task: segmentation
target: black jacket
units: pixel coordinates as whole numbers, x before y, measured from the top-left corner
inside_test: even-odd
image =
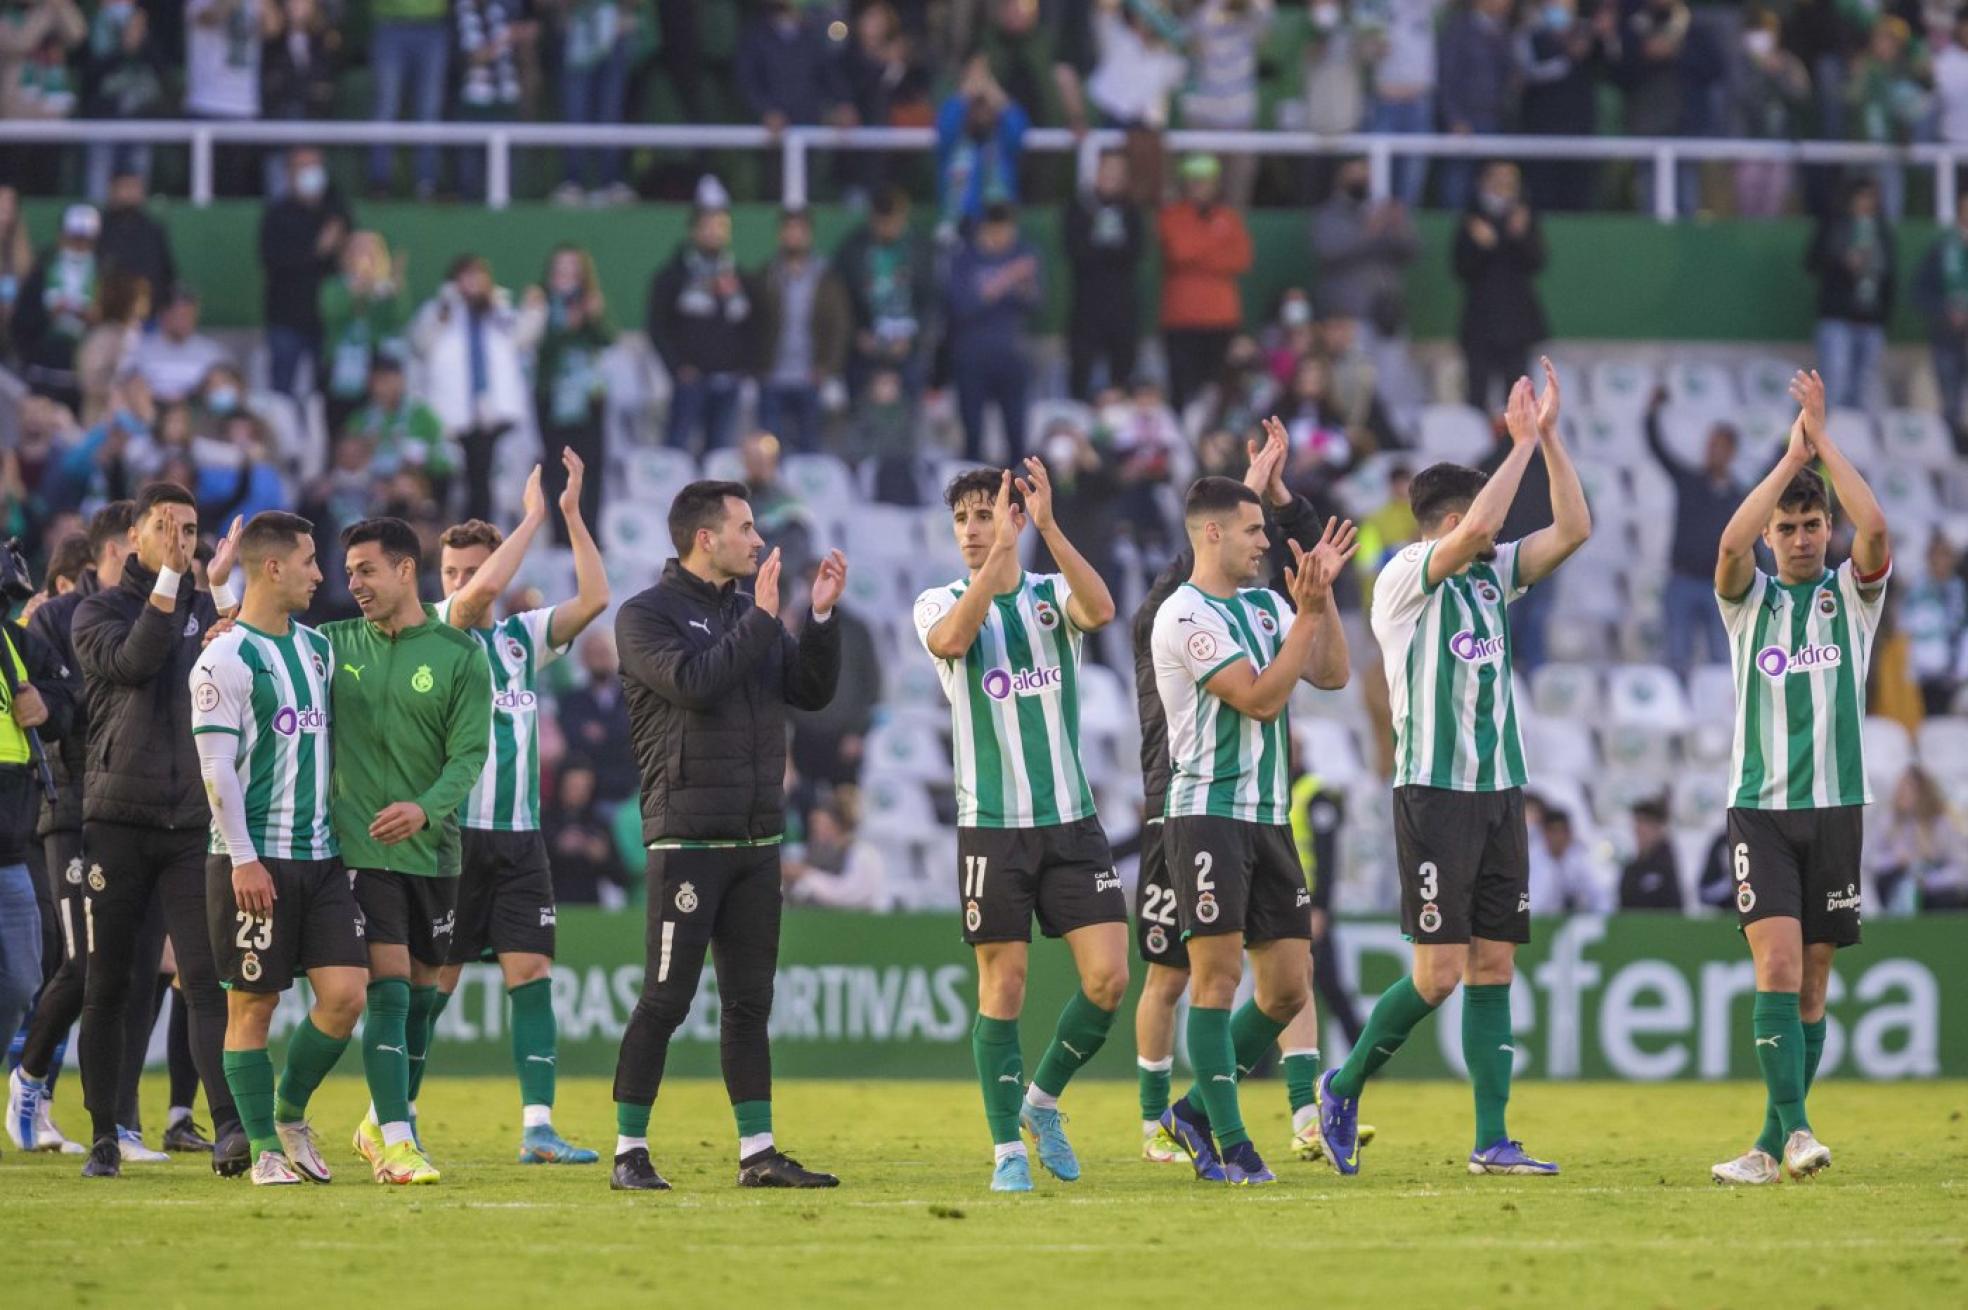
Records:
[[[331,219],[341,219],[345,233],[352,225],[346,206],[332,187],[319,203],[309,204],[291,196],[270,203],[263,213],[259,234],[260,256],[264,272],[263,323],[315,334],[321,330],[319,306],[322,281],[336,269],[336,255],[321,255],[316,249],[323,229]]]
[[[57,744],[71,728],[74,697],[59,653],[31,631],[7,620],[3,638],[17,649],[28,673],[27,681],[40,695],[50,717],[36,729],[51,760],[58,750]],[[34,816],[43,798],[38,771],[31,763],[24,765],[0,764],[0,866],[24,863],[29,846],[39,840]],[[0,676],[0,714],[11,714],[13,706],[11,655],[0,649],[0,660],[5,660],[9,676]]]
[[[651,279],[646,311],[647,337],[672,375],[686,366],[706,375],[741,374],[749,371],[755,360],[758,294],[751,279],[731,265],[731,285],[721,288],[706,265],[692,260],[693,248],[688,241]]]
[[[1522,236],[1511,236],[1503,219],[1494,220],[1472,208],[1457,227],[1453,251],[1454,272],[1467,288],[1459,335],[1461,344],[1502,348],[1525,348],[1551,336],[1546,318],[1534,280],[1546,262],[1546,247],[1536,216],[1532,216]],[[1497,234],[1494,244],[1485,249],[1470,236],[1468,220],[1474,217],[1489,222]]]
[[[79,831],[82,824],[82,793],[86,764],[89,723],[84,679],[71,634],[75,614],[82,601],[100,589],[94,568],[82,572],[77,588],[42,604],[28,623],[28,630],[54,650],[64,670],[65,693],[73,704],[72,719],[57,748],[48,751],[48,762],[59,793],[56,802],[42,805],[38,832],[43,838],[56,831]]]
[[[1805,268],[1819,278],[1817,309],[1819,318],[1882,325],[1890,320],[1895,299],[1896,251],[1893,231],[1882,217],[1872,222],[1874,241],[1861,243],[1855,219],[1842,215],[1819,223],[1805,258]],[[1870,258],[1864,270],[1854,270],[1847,254],[1863,246],[1870,248]]]
[[[73,641],[84,675],[90,709],[84,812],[86,821],[123,823],[163,829],[206,828],[212,822],[191,729],[190,674],[203,652],[203,638],[217,617],[209,596],[196,590],[190,573],[182,579],[176,609],[167,615],[148,602],[157,577],[132,556],[117,587],[99,591],[79,604],[72,626]]]
[[[1072,279],[1071,322],[1082,329],[1096,324],[1121,323],[1138,326],[1139,314],[1137,279],[1144,251],[1144,227],[1140,210],[1123,199],[1109,202],[1092,193],[1075,196],[1066,209],[1062,234]]]
[[[1185,547],[1154,581],[1131,624],[1133,640],[1146,816],[1150,819],[1162,817],[1171,770],[1166,717],[1157,687],[1151,637],[1159,607],[1195,570],[1193,550]],[[1275,511],[1271,559],[1273,578],[1282,585],[1282,567],[1291,560],[1287,541],[1296,541],[1307,550],[1319,540],[1323,525],[1310,501],[1298,495],[1291,503]],[[1307,762],[1307,767],[1316,768],[1316,762]]]
[[[148,280],[154,303],[162,305],[178,278],[168,230],[143,208],[125,209],[110,208],[103,213],[96,250],[102,268],[144,278]]]
[[[625,602],[617,616],[616,630],[633,744],[641,774],[644,841],[738,841],[772,839],[783,834],[785,816],[786,708],[821,709],[833,699],[840,668],[840,623],[805,622],[797,641],[732,583],[717,589],[670,560],[657,584]]]

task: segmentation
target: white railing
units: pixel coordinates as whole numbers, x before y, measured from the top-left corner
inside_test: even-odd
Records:
[[[511,201],[511,156],[514,150],[570,147],[779,150],[782,158],[782,195],[787,204],[805,202],[810,154],[815,151],[926,152],[934,147],[932,128],[794,128],[775,134],[757,125],[592,125],[549,123],[387,123],[346,121],[0,120],[0,143],[67,145],[138,143],[186,146],[190,152],[190,199],[201,208],[213,199],[213,150],[219,144],[274,146],[438,146],[484,150],[488,207],[502,210]],[[1887,146],[1829,141],[1796,142],[1717,138],[1551,137],[1178,130],[1167,135],[1171,150],[1275,156],[1363,155],[1369,162],[1372,194],[1384,198],[1389,192],[1396,157],[1624,160],[1651,166],[1653,215],[1664,223],[1677,219],[1676,166],[1683,161],[1885,165],[1932,169],[1936,220],[1953,222],[1959,152],[1950,145]],[[1121,143],[1118,132],[1090,132],[1078,137],[1063,128],[1029,131],[1025,148],[1038,153],[1076,153],[1081,179],[1089,178],[1100,149]]]

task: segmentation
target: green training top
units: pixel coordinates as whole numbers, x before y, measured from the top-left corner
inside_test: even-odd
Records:
[[[492,692],[490,669],[480,643],[439,619],[432,605],[423,606],[427,621],[392,637],[362,618],[332,622],[319,629],[332,643],[334,658],[331,727],[333,758],[331,812],[335,833],[347,867],[428,876],[455,874],[440,864],[441,831],[455,816],[483,770],[488,752]],[[427,815],[427,827],[403,842],[385,846],[368,835],[376,813],[404,799],[416,802]]]

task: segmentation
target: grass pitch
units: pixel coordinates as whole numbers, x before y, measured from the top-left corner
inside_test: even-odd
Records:
[[[1289,1159],[1283,1086],[1274,1079],[1247,1085],[1246,1114],[1281,1184],[1249,1191],[1197,1185],[1186,1168],[1141,1162],[1133,1087],[1113,1082],[1075,1086],[1065,1100],[1085,1177],[1071,1186],[1041,1176],[1034,1195],[994,1198],[977,1087],[962,1083],[782,1082],[776,1124],[783,1147],[846,1180],[838,1192],[762,1193],[735,1189],[735,1140],[721,1085],[689,1081],[666,1086],[653,1127],[654,1158],[678,1190],[654,1196],[610,1193],[606,1167],[518,1167],[516,1090],[508,1079],[434,1079],[423,1089],[424,1134],[446,1178],[435,1188],[379,1189],[347,1149],[348,1131],[367,1099],[358,1078],[334,1078],[314,1107],[339,1175],[332,1187],[268,1189],[217,1179],[195,1158],[127,1168],[120,1184],[81,1181],[79,1158],[7,1154],[0,1162],[0,1244],[7,1266],[1,1304],[24,1306],[206,1306],[272,1302],[299,1306],[812,1305],[1301,1305],[1862,1307],[1968,1304],[1968,1083],[1823,1084],[1812,1095],[1814,1127],[1835,1151],[1836,1167],[1812,1183],[1736,1191],[1712,1185],[1708,1165],[1748,1146],[1761,1111],[1760,1085],[1520,1084],[1512,1106],[1512,1129],[1566,1170],[1560,1179],[1472,1178],[1464,1171],[1471,1111],[1464,1086],[1380,1082],[1362,1104],[1382,1134],[1353,1180]],[[607,1156],[614,1134],[605,1080],[562,1080],[560,1128]],[[77,1078],[65,1076],[56,1116],[73,1133],[84,1128]]]

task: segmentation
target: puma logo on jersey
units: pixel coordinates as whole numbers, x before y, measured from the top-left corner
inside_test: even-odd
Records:
[[[346,671],[359,682],[363,671],[366,666],[350,664],[344,664],[340,667]]]
[[[699,628],[703,630],[706,635],[711,635],[712,631],[707,621],[701,620],[689,620],[687,626]]]

